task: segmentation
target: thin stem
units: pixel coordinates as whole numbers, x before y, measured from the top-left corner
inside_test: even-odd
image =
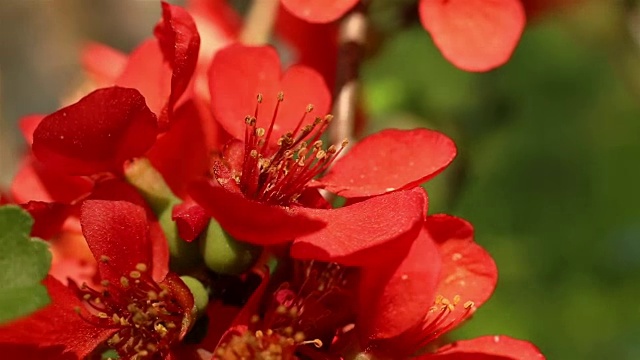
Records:
[[[276,18],[279,0],[253,0],[249,11],[246,16],[243,27],[239,37],[239,41],[247,45],[261,45],[265,44],[269,41]]]
[[[359,69],[363,57],[368,23],[365,13],[366,7],[364,0],[344,18],[340,26],[338,67],[335,102],[333,112],[334,118],[330,132],[330,136],[332,144],[339,144],[346,139],[351,142],[354,140],[355,117],[360,89],[359,76]]]

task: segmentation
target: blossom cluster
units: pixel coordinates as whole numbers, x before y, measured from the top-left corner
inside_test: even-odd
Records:
[[[428,195],[420,185],[441,173],[456,157],[456,147],[449,137],[432,129],[386,129],[354,143],[327,144],[325,134],[332,124],[331,97],[326,78],[316,70],[301,63],[283,67],[278,52],[271,46],[244,46],[237,41],[238,25],[222,2],[193,2],[188,10],[162,2],[162,17],[151,37],[127,55],[97,43],[88,48],[82,60],[97,90],[49,115],[24,117],[20,125],[30,148],[11,187],[11,200],[30,212],[36,222],[31,234],[47,240],[55,259],[44,283],[53,302],[31,315],[0,326],[0,349],[6,358],[97,359],[109,350],[126,359],[544,359],[535,345],[498,334],[449,343],[445,334],[465,321],[491,296],[497,281],[497,268],[490,255],[475,242],[472,225],[463,219],[446,214],[428,214]],[[336,9],[332,15],[312,7],[313,1],[281,0],[286,8],[312,21],[328,21],[338,17],[358,1],[317,2],[320,9]],[[455,2],[422,0],[419,5],[423,23],[436,36],[444,31],[442,20]],[[445,37],[437,42],[445,55],[460,52]],[[508,42],[516,41],[522,26],[518,25]],[[515,1],[492,1],[514,7]]]

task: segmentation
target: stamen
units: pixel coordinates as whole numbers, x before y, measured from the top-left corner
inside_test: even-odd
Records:
[[[122,276],[114,287],[104,280],[102,286],[109,287],[108,291],[99,292],[84,284],[80,287],[75,286],[75,290],[84,302],[84,309],[77,307],[73,309],[85,321],[97,327],[116,329],[118,330],[106,343],[116,350],[122,358],[155,358],[156,354],[164,358],[169,352],[169,348],[179,337],[179,330],[177,324],[181,324],[189,311],[182,308],[167,287],[157,284],[147,272],[148,266],[143,263],[138,263],[126,276]]]
[[[310,180],[326,170],[337,157],[347,144],[345,139],[338,150],[337,145],[332,145],[325,149],[323,142],[320,138],[334,117],[328,114],[323,118],[318,117],[310,124],[304,124],[307,115],[313,111],[313,105],[309,104],[305,109],[299,122],[293,131],[281,135],[276,142],[277,148],[272,148],[271,138],[275,130],[280,105],[284,100],[284,95],[281,91],[277,96],[277,102],[270,120],[268,128],[257,127],[259,108],[263,99],[262,94],[258,94],[254,116],[246,116],[245,121],[245,128],[244,159],[241,172],[237,177],[236,181],[244,195],[255,200],[280,205],[287,205],[296,201]],[[228,179],[219,179],[219,181],[228,181]]]

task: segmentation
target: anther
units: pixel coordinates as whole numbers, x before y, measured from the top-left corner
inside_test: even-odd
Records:
[[[263,97],[262,93],[258,93],[257,96],[257,101],[258,103],[262,103],[263,99]]]
[[[141,277],[141,273],[138,271],[131,271],[129,275],[132,279],[139,279]]]
[[[312,112],[314,108],[313,104],[308,104],[306,108],[306,112],[309,113],[311,113]]]
[[[136,269],[141,272],[146,272],[147,270],[147,265],[143,263],[140,263],[136,264]]]
[[[281,90],[277,95],[277,100],[280,102],[284,101],[284,94]]]
[[[110,260],[110,258],[108,256],[104,255],[103,254],[100,258],[100,262],[104,263],[108,263]]]

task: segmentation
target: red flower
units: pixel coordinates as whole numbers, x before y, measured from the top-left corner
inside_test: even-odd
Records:
[[[422,24],[426,30],[430,32],[434,42],[446,59],[459,68],[469,71],[487,71],[506,63],[511,56],[519,40],[525,25],[526,19],[521,0],[420,0],[419,11]]]
[[[479,359],[492,359],[499,356],[509,359],[544,359],[543,355],[530,343],[499,336],[465,341],[438,348],[437,339],[469,318],[492,294],[497,280],[497,271],[494,261],[488,253],[473,241],[473,228],[467,221],[447,215],[434,215],[427,218],[422,231],[404,257],[389,260],[386,264],[362,269],[360,294],[369,294],[360,298],[360,328],[356,327],[363,348],[373,353],[391,354],[396,359],[399,355],[410,356],[420,349],[426,348],[432,350],[429,354],[423,355],[418,359],[464,359],[472,354]]]
[[[487,71],[504,64],[510,57],[518,42],[526,22],[525,14],[521,0],[420,0],[419,11],[422,24],[431,35],[436,45],[446,59],[459,68],[469,71]],[[298,17],[313,23],[326,23],[336,20],[357,4],[358,0],[281,0],[285,8]]]
[[[363,358],[422,359],[484,359],[539,360],[544,358],[533,344],[503,336],[489,336],[442,346],[438,341],[441,336],[466,320],[492,294],[497,278],[496,266],[490,256],[473,241],[473,230],[470,224],[461,219],[445,215],[428,216],[421,232],[405,252],[377,258],[376,266],[366,266],[359,269],[342,266],[334,263],[310,262],[294,262],[294,266],[276,270],[271,279],[265,278],[218,346],[212,359],[233,359],[242,355],[250,358],[254,353],[271,354],[274,350],[282,354],[282,359],[338,359],[347,356],[353,357],[359,349],[364,349]],[[269,284],[279,280],[279,285]],[[277,289],[268,293],[267,288]]]
[[[358,282],[355,268],[346,268],[334,263],[308,262],[297,262],[285,265],[274,274],[272,278],[280,281],[275,290],[266,292],[268,286],[273,287],[268,273],[263,273],[263,281],[234,321],[233,325],[223,336],[213,354],[212,360],[247,358],[268,358],[277,354],[279,359],[286,360],[298,359],[297,355],[304,354],[304,359],[334,359],[327,354],[335,335],[355,319],[354,286]]]
[[[453,160],[456,151],[453,142],[442,134],[428,130],[399,131],[390,130],[371,136],[357,145],[341,159],[335,160],[345,145],[324,147],[320,137],[331,121],[331,116],[324,116],[329,107],[330,95],[320,75],[306,66],[294,66],[282,73],[276,51],[269,47],[247,47],[236,45],[220,50],[214,59],[210,73],[213,114],[224,129],[235,138],[225,147],[221,159],[214,162],[213,173],[217,183],[202,182],[193,187],[192,197],[215,217],[225,230],[240,240],[267,245],[295,240],[293,250],[294,256],[353,264],[368,262],[367,251],[380,251],[384,244],[407,236],[416,231],[426,207],[424,191],[411,190],[443,169]],[[338,209],[331,209],[317,192],[321,186],[344,197],[357,198],[371,197]],[[312,180],[332,164],[334,168],[316,182]],[[334,239],[351,239],[343,242]],[[430,154],[423,157],[415,154]]]
[[[84,236],[98,264],[102,288],[94,289],[85,285],[79,287],[72,282],[68,288],[50,276],[44,281],[52,299],[52,304],[28,317],[0,328],[0,348],[12,350],[10,345],[33,345],[50,348],[62,347],[62,352],[71,353],[80,358],[84,358],[105,344],[114,349],[124,358],[141,357],[168,358],[173,354],[192,322],[194,301],[190,291],[174,273],[168,272],[167,257],[158,255],[157,247],[167,246],[164,240],[154,241],[144,209],[131,203],[122,201],[88,200],[82,204],[81,220]],[[4,354],[10,358],[20,358],[23,353],[19,352],[12,355]]]

